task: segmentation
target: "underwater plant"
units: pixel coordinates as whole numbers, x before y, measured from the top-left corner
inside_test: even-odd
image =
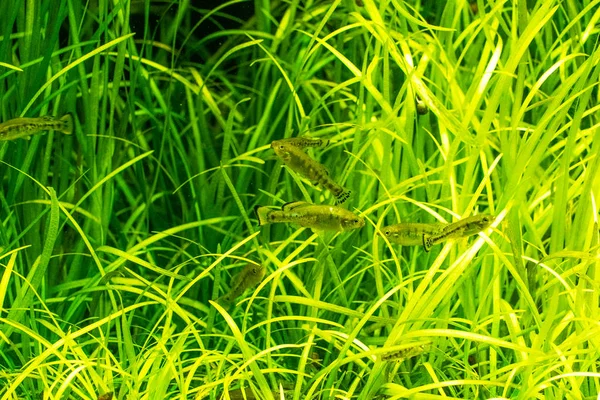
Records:
[[[600,289],[598,212],[600,151],[598,9],[596,1],[470,1],[438,2],[373,0],[231,1],[0,1],[0,132],[23,132],[31,140],[0,140],[0,399],[256,399],[497,398],[596,398],[599,388]],[[303,160],[302,169],[274,153],[273,141]]]

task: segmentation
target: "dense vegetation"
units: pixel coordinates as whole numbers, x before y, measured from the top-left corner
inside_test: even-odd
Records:
[[[600,1],[444,1],[348,0],[230,1],[206,10],[199,1],[0,1],[0,120],[72,112],[77,130],[70,136],[55,132],[0,144],[0,396],[4,399],[93,399],[112,391],[116,399],[241,399],[244,387],[249,398],[414,398],[592,399],[600,392],[600,278],[598,212],[600,207],[599,38]],[[309,150],[352,195],[344,206],[365,218],[365,227],[349,232],[320,234],[287,223],[259,227],[252,211],[257,204],[277,206],[296,200],[333,205],[332,196],[282,166],[270,148],[271,140],[301,135],[331,139],[328,147]],[[449,242],[425,252],[421,246],[397,247],[378,234],[383,226],[400,222],[448,222],[483,211],[497,216],[491,228],[472,238]],[[214,301],[228,291],[232,276],[253,260],[266,267],[265,279],[227,310]]]

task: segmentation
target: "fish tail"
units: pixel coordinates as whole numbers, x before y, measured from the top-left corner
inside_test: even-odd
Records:
[[[266,206],[256,206],[254,209],[256,215],[260,226],[264,225],[269,224],[269,220],[268,217],[269,215],[273,210]]]
[[[424,236],[423,234],[423,242],[424,250],[427,252],[429,252],[432,247],[434,243],[434,236],[425,234]]]
[[[340,193],[335,196],[336,198],[335,204],[338,205],[343,203],[350,197],[351,193],[351,191],[346,189],[343,189]]]
[[[70,135],[73,133],[73,126],[74,128],[73,121],[73,116],[71,113],[67,113],[59,119],[63,124],[62,128],[59,131],[65,134]]]
[[[335,198],[335,205],[339,205],[345,202],[349,198],[351,194],[350,190],[346,189],[333,180],[327,175],[324,175],[321,182],[324,187],[332,193]]]

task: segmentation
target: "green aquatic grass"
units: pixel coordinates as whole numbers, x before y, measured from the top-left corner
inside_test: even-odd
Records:
[[[312,398],[398,399],[475,398],[596,398],[600,390],[600,308],[598,204],[600,181],[598,1],[495,2],[299,1],[280,2],[232,0],[211,10],[183,1],[51,2],[0,2],[0,49],[1,119],[73,112],[77,127],[72,137],[52,132],[25,140],[0,143],[0,398],[94,399],[111,391],[117,399],[227,398],[299,399]],[[258,205],[276,206],[296,200],[333,204],[332,196],[281,166],[270,149],[271,140],[301,135],[331,138],[329,147],[309,150],[352,195],[345,206],[366,218],[365,227],[355,232],[323,234],[282,224],[259,227],[252,209]],[[495,214],[493,226],[472,237],[436,246],[430,251],[391,244],[379,233],[384,225],[400,222],[451,222],[476,213]],[[249,261],[264,263],[266,278],[226,310],[214,301],[229,289],[230,279]],[[388,354],[413,348],[405,359],[386,360]],[[242,7],[255,13],[244,21],[231,14]],[[416,96],[430,109],[426,115],[417,114]]]

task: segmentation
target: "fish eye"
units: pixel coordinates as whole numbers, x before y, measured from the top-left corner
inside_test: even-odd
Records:
[[[282,150],[286,147],[284,145],[280,145],[279,148],[281,150]]]
[[[389,236],[390,235],[390,231],[388,230],[384,232],[385,236]]]

